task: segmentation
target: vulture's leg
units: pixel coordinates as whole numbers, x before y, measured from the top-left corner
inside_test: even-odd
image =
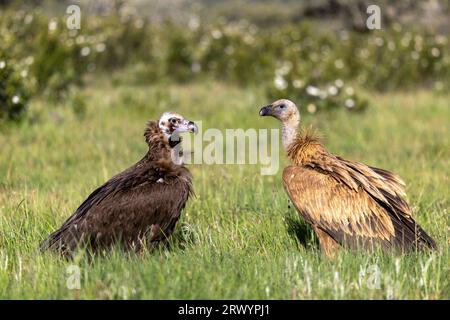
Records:
[[[152,224],[151,226],[142,238],[142,250],[145,246],[149,251],[151,251],[156,248],[165,243],[166,238],[159,224]]]
[[[313,230],[314,229],[319,240],[321,249],[324,254],[328,257],[332,257],[336,255],[340,249],[340,245],[331,237],[325,232],[316,226],[313,226]]]
[[[152,224],[150,228],[149,236],[148,237],[148,241],[151,243],[161,240],[162,235],[162,231],[160,225],[158,224]]]
[[[166,223],[162,225],[157,224],[153,224],[151,228],[149,240],[150,246],[152,248],[159,247],[163,247],[167,249],[169,246],[169,238],[172,234],[175,228],[176,224],[178,220],[177,216]]]
[[[63,255],[73,255],[73,254],[77,249],[77,247],[85,241],[86,235],[85,233],[80,233],[76,226],[72,226],[63,232],[63,233],[60,240],[59,239],[61,246],[62,244],[63,251]]]

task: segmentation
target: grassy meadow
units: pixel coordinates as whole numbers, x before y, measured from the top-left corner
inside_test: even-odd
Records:
[[[450,111],[448,94],[437,95],[431,91],[402,92],[385,94],[365,93],[373,106],[361,114],[339,110],[310,117],[303,107],[303,125],[312,125],[320,132],[328,148],[335,154],[394,171],[406,181],[408,197],[418,221],[437,242],[440,250],[433,253],[412,253],[401,256],[343,252],[333,261],[322,256],[312,231],[289,204],[281,182],[281,172],[287,161],[281,149],[281,168],[275,176],[261,176],[259,165],[190,165],[197,197],[190,200],[177,227],[170,249],[138,255],[116,251],[91,259],[81,253],[71,262],[52,254],[37,252],[40,241],[61,224],[94,189],[112,176],[139,160],[147,150],[142,136],[146,120],[158,118],[163,111],[174,110],[190,119],[203,121],[203,128],[277,128],[276,120],[258,117],[259,107],[268,102],[260,88],[244,89],[215,82],[199,82],[187,85],[131,86],[96,80],[80,91],[77,98],[56,103],[43,99],[35,99],[30,106],[31,117],[27,120],[3,127],[0,137],[0,299],[266,299],[450,299],[449,207]],[[79,266],[81,289],[67,289],[71,265]]]

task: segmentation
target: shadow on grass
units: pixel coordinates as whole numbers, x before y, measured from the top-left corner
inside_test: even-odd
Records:
[[[313,230],[302,218],[300,218],[296,212],[289,212],[285,217],[285,223],[288,234],[295,239],[298,244],[306,249],[319,249],[319,243],[318,239]]]

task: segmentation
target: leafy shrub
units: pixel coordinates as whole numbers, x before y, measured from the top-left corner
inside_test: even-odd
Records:
[[[64,95],[70,87],[82,85],[86,74],[92,72],[103,72],[107,74],[115,69],[127,67],[132,72],[131,77],[120,80],[133,83],[152,82],[164,83],[168,80],[184,82],[200,77],[213,78],[243,85],[265,85],[268,97],[286,97],[300,100],[310,106],[311,113],[342,106],[352,110],[363,110],[368,104],[351,87],[336,85],[345,82],[370,89],[381,90],[410,89],[420,85],[441,90],[448,87],[450,76],[450,45],[447,36],[420,30],[407,30],[395,23],[391,29],[361,33],[345,30],[330,32],[319,31],[308,23],[289,24],[278,28],[264,29],[244,21],[232,22],[217,20],[211,24],[203,24],[198,19],[187,26],[170,22],[151,24],[140,16],[121,10],[111,12],[105,16],[91,16],[82,21],[82,30],[67,30],[63,16],[59,19],[49,18],[39,11],[5,10],[0,13],[0,40],[2,52],[13,58],[20,72],[27,72],[27,77],[17,78],[15,70],[3,71],[9,82],[8,86],[28,88],[30,96],[43,92],[58,98]]]
[[[258,30],[256,27],[243,22],[235,24],[219,24],[210,27],[203,31],[199,47],[200,48],[199,61],[201,68],[204,72],[222,80],[232,81],[242,85],[258,83],[270,76],[271,71],[274,67],[276,59],[273,55],[272,48],[268,47],[268,40],[263,33],[257,34]]]
[[[195,69],[194,58],[193,54],[194,52],[193,42],[191,38],[191,34],[171,24],[166,24],[167,36],[167,50],[165,62],[166,64],[166,74],[170,77],[178,81],[182,81],[183,82],[189,80],[193,75],[199,71]]]
[[[30,88],[32,94],[45,93],[52,97],[58,98],[73,85],[80,85],[90,63],[89,54],[91,50],[84,40],[83,36],[77,36],[77,32],[69,30],[65,27],[63,19],[50,19],[39,12],[14,11],[0,14],[0,29],[3,33],[2,37],[5,52],[9,52],[9,56],[14,57],[15,62],[27,66],[28,81],[33,84]]]
[[[84,22],[83,34],[88,35],[87,39],[91,42],[93,57],[98,68],[108,70],[122,68],[128,64],[140,62],[145,62],[149,64],[154,64],[155,60],[153,48],[153,43],[156,33],[146,19],[141,18],[128,15],[121,15],[117,12],[113,12],[109,15],[104,17],[95,17],[89,18]]]
[[[45,91],[49,92],[53,95],[58,96],[63,92],[67,90],[70,85],[81,85],[81,78],[87,62],[82,59],[90,50],[89,47],[83,47],[74,39],[67,36],[66,32],[57,27],[57,21],[50,21],[49,25],[48,32],[41,32],[38,36],[36,41],[39,43],[34,52],[34,61],[31,70],[38,84],[37,91]]]
[[[276,99],[281,97],[293,100],[306,107],[307,111],[312,114],[319,112],[342,107],[350,111],[362,111],[368,107],[368,101],[362,98],[356,93],[352,86],[345,86],[341,79],[337,79],[332,83],[320,87],[312,85],[306,85],[301,79],[287,80],[278,75],[274,78],[274,84],[267,89],[267,94],[269,98]]]
[[[23,115],[26,110],[27,104],[29,97],[29,93],[22,80],[23,72],[22,75],[12,66],[12,60],[4,60],[0,56],[0,120],[17,120]]]

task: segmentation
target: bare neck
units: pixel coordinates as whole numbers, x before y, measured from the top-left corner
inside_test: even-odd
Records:
[[[293,114],[288,119],[282,122],[282,141],[284,148],[286,152],[288,151],[290,146],[295,140],[297,136],[300,119],[298,112]]]

